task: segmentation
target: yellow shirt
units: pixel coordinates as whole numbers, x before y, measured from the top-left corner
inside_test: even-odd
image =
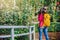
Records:
[[[50,15],[47,13],[45,13],[44,16],[44,26],[48,26],[46,27],[50,26]]]

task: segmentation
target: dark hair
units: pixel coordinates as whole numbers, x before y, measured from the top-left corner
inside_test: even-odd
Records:
[[[40,13],[44,14],[45,12],[46,11],[43,11],[47,9],[43,8],[48,6],[44,6],[44,7],[39,10],[38,13],[38,14],[42,14]]]
[[[35,12],[35,16],[42,13],[43,15],[44,13],[44,9],[42,7],[36,14]]]
[[[41,8],[38,12],[38,14],[41,14]]]
[[[44,9],[42,7],[38,12],[38,14],[44,13]]]

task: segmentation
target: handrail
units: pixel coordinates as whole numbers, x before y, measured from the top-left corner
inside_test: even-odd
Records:
[[[34,36],[33,35],[34,40],[35,40],[35,26],[7,26],[9,25],[5,26],[0,25],[0,29],[11,29],[11,35],[0,35],[0,39],[1,38],[11,37],[12,39],[13,40],[14,40],[14,37],[19,36],[30,35],[29,37],[30,39],[28,40],[32,40],[32,33]],[[14,34],[14,29],[17,28],[28,28],[29,32],[27,33],[18,34]],[[31,29],[32,27],[33,29],[34,30]]]

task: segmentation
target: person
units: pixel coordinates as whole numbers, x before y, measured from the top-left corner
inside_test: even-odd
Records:
[[[39,27],[38,26],[39,34],[39,40],[42,40],[42,35],[43,31],[46,39],[47,40],[49,40],[48,33],[48,28],[50,25],[50,16],[47,12],[47,7],[42,7],[44,8],[40,9],[39,13],[38,11],[39,14],[38,15]]]

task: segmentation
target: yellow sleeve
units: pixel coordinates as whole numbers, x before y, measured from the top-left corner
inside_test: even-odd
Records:
[[[48,13],[47,18],[50,19],[50,15]]]
[[[46,26],[50,26],[50,15],[49,14],[45,14],[44,17],[44,25]]]
[[[48,14],[44,14],[44,18],[46,19],[50,19],[50,15]]]

